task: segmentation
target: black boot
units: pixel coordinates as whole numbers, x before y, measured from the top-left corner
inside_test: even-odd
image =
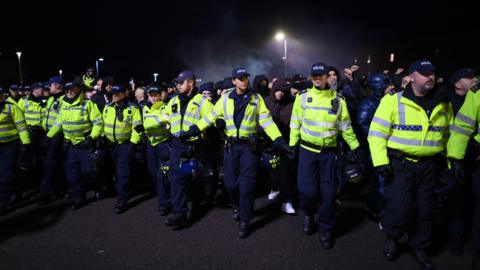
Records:
[[[165,225],[175,227],[182,227],[180,228],[187,227],[188,225],[188,220],[186,214],[175,214],[171,217],[167,218],[166,222],[165,220]]]
[[[159,212],[160,216],[167,216],[171,211],[171,207],[167,207],[159,209]]]
[[[117,214],[120,214],[126,211],[128,206],[126,201],[122,200],[118,200],[114,208],[114,212]]]
[[[303,230],[305,235],[311,235],[313,233],[314,225],[313,221],[313,217],[311,217],[307,215],[304,216],[303,225]]]
[[[417,262],[419,263],[423,270],[434,270],[435,268],[429,257],[424,249],[413,249],[412,252],[412,254]]]
[[[322,247],[323,248],[327,250],[332,248],[334,243],[334,240],[330,232],[326,231],[321,231],[319,234],[319,240]]]
[[[86,202],[85,197],[83,197],[75,199],[71,207],[72,210],[77,210],[84,206]]]
[[[398,251],[397,242],[394,240],[387,237],[385,240],[384,245],[383,251],[384,257],[387,261],[392,262],[396,260],[398,256]]]
[[[238,236],[241,238],[246,238],[248,237],[250,233],[249,222],[244,221],[240,221],[239,225],[239,229]]]

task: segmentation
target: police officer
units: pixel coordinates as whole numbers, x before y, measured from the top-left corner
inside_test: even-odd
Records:
[[[289,150],[288,146],[282,137],[267,108],[261,95],[252,91],[249,87],[249,74],[245,68],[235,68],[232,73],[232,82],[235,86],[234,90],[226,93],[219,99],[212,111],[195,126],[193,128],[194,134],[204,130],[209,126],[216,122],[219,117],[225,119],[225,132],[227,136],[227,146],[225,150],[224,161],[224,181],[225,187],[234,206],[234,218],[240,221],[238,234],[240,238],[247,238],[250,232],[250,222],[253,217],[254,201],[254,192],[256,176],[259,160],[259,154],[257,150],[257,133],[256,129],[257,123],[264,129],[266,133],[275,143],[276,147],[282,147],[287,153]]]
[[[386,96],[382,99],[371,123],[368,138],[373,164],[377,173],[385,179],[385,209],[384,214],[381,218],[381,227],[386,235],[383,252],[386,260],[395,261],[398,252],[397,241],[406,231],[408,237],[408,243],[415,258],[423,269],[434,269],[433,265],[425,251],[430,237],[431,229],[431,215],[433,203],[433,193],[438,172],[446,162],[440,154],[446,147],[446,138],[453,112],[450,104],[446,99],[445,93],[435,88],[435,68],[429,60],[420,60],[413,63],[409,68],[411,82],[403,92],[394,93]]]
[[[451,131],[451,135],[448,141],[447,150],[447,157],[450,159],[451,169],[457,180],[458,181],[464,181],[465,175],[464,168],[464,162],[468,163],[473,161],[464,161],[466,154],[468,145],[474,146],[469,148],[475,148],[476,155],[473,162],[475,163],[472,167],[471,175],[472,179],[472,190],[474,197],[474,210],[472,224],[472,240],[471,251],[473,258],[473,269],[480,269],[480,167],[478,155],[480,151],[480,92],[477,85],[470,88],[466,95],[465,101],[456,115]],[[473,136],[473,140],[469,139]]]
[[[28,145],[30,142],[27,126],[22,112],[17,105],[6,101],[6,91],[0,86],[0,173],[0,216],[7,214],[7,205],[12,194],[13,188],[12,183],[14,179],[14,163],[17,152],[19,138],[23,145]]]
[[[165,222],[166,226],[184,227],[188,225],[188,221],[187,214],[188,210],[187,201],[187,181],[188,177],[181,172],[180,167],[181,159],[187,156],[196,155],[194,149],[196,141],[200,139],[199,132],[189,133],[190,128],[196,127],[196,123],[208,113],[212,109],[213,104],[200,94],[195,86],[196,78],[192,71],[182,71],[175,80],[179,93],[171,99],[165,108],[164,113],[168,116],[170,124],[170,131],[173,137],[170,155],[170,169],[168,178],[171,185],[171,195],[173,216],[169,217]]]
[[[90,161],[89,154],[95,146],[95,140],[103,133],[103,124],[102,115],[95,104],[89,100],[85,100],[82,88],[82,82],[78,78],[71,82],[66,83],[64,87],[66,94],[63,98],[63,102],[56,120],[48,132],[44,142],[45,148],[49,148],[52,139],[59,135],[63,132],[65,142],[66,168],[66,176],[72,188],[72,196],[74,199],[72,206],[72,210],[76,210],[80,208],[85,204],[86,180],[88,179],[87,170]]]
[[[95,75],[94,74],[93,67],[92,69],[91,67],[86,70],[86,75],[85,73],[82,77],[83,84],[86,88],[91,90],[92,89],[94,88]]]
[[[10,103],[17,105],[18,105],[18,102],[21,98],[20,92],[19,94],[20,88],[15,84],[11,84],[9,88],[9,96],[7,97],[7,101]]]
[[[41,205],[49,202],[55,198],[54,189],[54,182],[58,185],[60,180],[64,174],[62,163],[63,157],[62,159],[63,151],[62,153],[63,134],[60,135],[53,138],[47,149],[43,149],[45,152],[43,162],[43,172],[42,179],[40,183],[40,192],[39,201]],[[49,82],[51,96],[48,98],[45,110],[45,116],[42,123],[44,129],[48,132],[52,127],[56,121],[61,108],[64,93],[63,88],[63,78],[60,76],[53,76]]]
[[[303,229],[306,235],[313,233],[315,211],[318,214],[319,238],[322,248],[329,249],[333,247],[334,239],[332,232],[334,225],[334,204],[337,185],[335,180],[337,135],[341,134],[351,149],[356,151],[359,161],[363,156],[352,128],[349,114],[344,100],[334,90],[330,89],[327,82],[328,66],[323,63],[317,63],[312,66],[310,74],[313,86],[297,95],[293,106],[293,110],[290,122],[290,145],[298,149],[299,160],[298,167],[298,188],[300,199],[300,205],[304,212],[304,220]]]
[[[130,194],[129,186],[130,178],[130,167],[132,158],[135,152],[135,146],[140,142],[141,138],[140,134],[135,129],[135,127],[142,124],[140,109],[131,102],[126,100],[126,88],[117,84],[112,89],[112,102],[105,107],[103,111],[104,127],[104,135],[108,141],[108,147],[113,163],[116,177],[117,197],[117,202],[114,208],[115,213],[119,214],[124,212],[127,208],[127,204]]]
[[[162,170],[162,166],[166,166],[170,156],[170,134],[167,116],[163,114],[163,110],[166,104],[164,103],[168,96],[168,93],[165,85],[153,85],[147,88],[147,92],[149,97],[149,104],[143,107],[143,126],[148,140],[147,145],[147,162],[149,174],[153,182],[157,194],[158,202],[158,210],[161,216],[169,215],[171,209],[171,200],[170,187],[168,181],[167,172]]]

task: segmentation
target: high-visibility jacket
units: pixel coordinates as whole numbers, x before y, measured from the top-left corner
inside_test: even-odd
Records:
[[[23,111],[27,125],[30,126],[38,126],[43,127],[42,124],[45,112],[45,109],[41,101],[35,101],[29,98],[23,98],[19,100],[18,104],[19,108]]]
[[[64,100],[61,107],[56,121],[47,134],[48,138],[53,138],[61,132],[63,131],[65,140],[69,141],[75,145],[84,141],[87,135],[95,139],[103,134],[103,122],[102,115],[96,105],[91,101],[84,98],[83,92],[71,103],[69,103]]]
[[[119,114],[121,113],[122,117],[118,117],[117,112],[119,109],[115,103],[111,103],[106,106],[103,111],[103,115],[104,127],[103,134],[109,141],[121,144],[126,141],[129,141],[136,144],[141,141],[141,136],[134,128],[138,125],[142,125],[142,119],[141,115],[140,110],[137,106],[130,102],[124,101],[126,105]]]
[[[199,121],[213,109],[213,105],[208,99],[197,93],[188,103],[183,118],[181,114],[181,108],[180,99],[178,96],[174,96],[168,103],[163,111],[166,116],[168,116],[168,120],[170,124],[170,132],[174,137],[178,137],[181,131],[188,131],[190,127],[195,124]],[[189,140],[194,141],[198,139],[198,137],[194,137]]]
[[[352,127],[350,118],[345,100],[338,95],[334,90],[319,90],[313,87],[297,95],[295,100],[290,121],[290,140],[289,145],[292,146],[298,145],[313,152],[320,153],[318,149],[302,144],[302,141],[312,144],[319,147],[337,147],[337,135],[341,134],[343,138],[352,150],[360,146]],[[335,104],[336,110],[332,105]]]
[[[478,143],[480,143],[480,91],[472,91],[468,91],[464,102],[462,106],[455,117],[450,136],[447,146],[447,157],[458,159],[464,159],[465,154],[468,143],[471,137]]]
[[[273,141],[282,136],[278,128],[274,122],[270,113],[266,106],[264,101],[260,94],[254,93],[250,96],[250,100],[247,106],[246,105],[244,116],[241,122],[240,127],[236,127],[234,119],[234,100],[230,97],[231,91],[223,95],[216,103],[213,109],[197,124],[198,128],[202,131],[214,123],[217,118],[223,118],[225,121],[225,134],[229,137],[242,138],[246,138],[257,133],[256,127],[258,123],[263,128],[266,133]]]
[[[160,143],[166,141],[170,139],[170,126],[168,123],[168,116],[163,113],[165,105],[161,100],[150,106],[143,106],[143,125],[150,145],[155,146]]]
[[[423,108],[410,99],[404,97],[402,91],[394,94],[383,97],[371,123],[368,135],[368,140],[374,167],[389,164],[389,159],[387,153],[387,148],[395,149],[412,156],[432,156],[441,152],[445,149],[449,133],[449,126],[453,121],[453,110],[451,104],[446,102],[439,102],[434,108],[429,117]]]
[[[13,104],[18,106],[18,101],[13,98],[10,96],[8,96],[6,100],[6,102]]]
[[[56,120],[60,111],[64,96],[63,95],[55,99],[55,97],[51,95],[47,101],[47,104],[45,110],[45,116],[42,123],[44,129],[48,131],[53,125],[56,121]]]
[[[29,135],[23,113],[18,106],[9,102],[5,102],[3,108],[0,112],[0,142],[3,143],[12,141],[20,138],[22,144],[26,144],[30,143]]]

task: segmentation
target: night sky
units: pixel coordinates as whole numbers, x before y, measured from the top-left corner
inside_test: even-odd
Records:
[[[130,77],[140,80],[152,81],[154,72],[159,72],[159,80],[170,81],[183,69],[190,69],[205,80],[218,80],[229,75],[232,69],[239,66],[246,66],[252,75],[263,74],[280,77],[283,73],[283,43],[272,38],[279,29],[287,34],[288,58],[288,74],[300,73],[307,75],[310,65],[319,61],[334,65],[341,69],[352,64],[356,58],[362,72],[408,67],[409,63],[420,58],[428,58],[445,73],[462,66],[479,67],[480,51],[478,44],[478,12],[473,5],[459,1],[450,4],[421,1],[368,2],[364,1],[294,1],[199,1],[191,2],[185,1],[153,2],[131,1],[127,3],[92,1],[71,1],[67,4],[46,4],[44,0],[31,3],[19,1],[3,5],[0,14],[0,82],[3,86],[18,82],[18,61],[15,52],[21,51],[24,82],[45,81],[62,69],[67,80],[78,74],[82,74],[87,67],[95,67],[95,60],[102,57],[106,60],[100,65],[100,76],[112,74],[121,82],[127,82]],[[393,52],[396,56],[395,63],[388,63],[388,55]],[[369,54],[372,60],[371,64],[365,63]]]

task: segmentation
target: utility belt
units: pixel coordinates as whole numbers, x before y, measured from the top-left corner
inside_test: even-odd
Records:
[[[226,142],[225,149],[227,153],[230,152],[232,146],[237,145],[245,145],[249,147],[251,151],[257,152],[255,151],[259,150],[257,149],[258,143],[258,138],[256,135],[252,135],[248,137],[227,137]]]
[[[329,147],[319,146],[307,141],[300,139],[300,145],[306,146],[307,147],[321,152],[322,153],[333,153],[337,152],[337,147]]]
[[[438,160],[441,155],[440,154],[436,154],[431,156],[416,156],[407,154],[401,151],[389,148],[387,148],[387,153],[389,158],[404,160],[415,162],[428,162]]]

